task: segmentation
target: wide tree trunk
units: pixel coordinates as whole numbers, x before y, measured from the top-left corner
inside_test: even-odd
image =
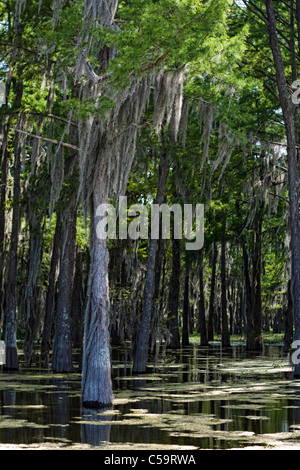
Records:
[[[88,285],[87,302],[84,325],[84,333],[82,367],[82,402],[84,407],[95,408],[103,408],[111,405],[113,401],[113,397],[111,375],[111,357],[109,331],[109,292],[108,269],[109,257],[105,239],[100,239],[97,235],[97,209],[100,205],[105,204],[107,200],[107,196],[103,188],[103,177],[100,175],[97,182],[97,186],[94,191],[91,203],[91,217],[90,228],[91,232],[90,247],[90,254],[91,258]]]
[[[287,141],[288,171],[289,195],[289,207],[291,234],[291,279],[294,323],[294,341],[300,341],[300,226],[299,203],[299,185],[298,166],[297,162],[298,158],[297,151],[297,135],[296,120],[297,108],[290,99],[288,83],[285,74],[284,65],[277,34],[275,14],[272,0],[265,0],[267,12],[269,39],[274,61],[280,104],[282,109]],[[300,377],[300,364],[295,364],[294,369],[294,377]],[[297,15],[298,32],[300,23]],[[299,2],[297,2],[297,10],[299,15]]]

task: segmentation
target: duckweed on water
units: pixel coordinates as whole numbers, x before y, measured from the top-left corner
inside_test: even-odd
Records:
[[[279,355],[248,357],[234,350],[228,355],[220,354],[220,350],[204,350],[194,347],[173,359],[149,367],[150,372],[141,376],[133,376],[127,360],[113,363],[114,407],[103,411],[82,410],[80,399],[80,374],[60,375],[49,373],[12,374],[0,376],[0,443],[11,445],[15,434],[17,442],[32,446],[38,441],[41,447],[72,448],[123,449],[130,448],[139,449],[240,448],[248,446],[277,446],[286,443],[295,447],[300,436],[300,416],[298,412],[300,400],[300,381],[294,381],[287,375],[290,371],[287,359]],[[6,429],[11,429],[8,443]]]

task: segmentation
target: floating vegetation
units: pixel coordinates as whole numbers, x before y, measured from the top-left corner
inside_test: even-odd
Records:
[[[249,446],[254,448],[297,447],[300,436],[300,417],[298,413],[300,393],[300,381],[291,379],[287,373],[288,365],[284,357],[276,356],[243,357],[238,355],[232,347],[232,354],[220,356],[213,347],[208,358],[206,351],[193,347],[180,356],[168,356],[168,362],[155,367],[148,373],[141,376],[133,376],[126,362],[115,364],[115,371],[118,375],[112,379],[115,387],[113,407],[105,410],[86,410],[81,407],[80,374],[21,373],[0,375],[0,448],[7,443],[7,429],[11,430],[8,444],[24,442],[25,448],[35,448],[92,449],[148,449],[245,448]],[[123,377],[118,376],[122,368]],[[190,365],[187,369],[185,361]]]

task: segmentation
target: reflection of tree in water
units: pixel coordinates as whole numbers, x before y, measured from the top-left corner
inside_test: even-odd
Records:
[[[109,442],[110,438],[111,422],[113,413],[109,413],[107,412],[113,408],[109,408],[103,411],[87,409],[83,408],[82,411],[81,438],[81,442],[94,446],[99,446],[103,442]]]

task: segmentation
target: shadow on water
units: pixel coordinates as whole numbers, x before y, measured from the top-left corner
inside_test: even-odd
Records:
[[[37,444],[62,446],[79,445],[83,447],[116,448],[146,448],[148,444],[152,449],[173,448],[225,449],[242,447],[271,445],[279,440],[296,443],[300,432],[300,381],[292,380],[288,357],[281,346],[266,346],[263,354],[245,352],[245,346],[236,345],[224,350],[217,344],[206,348],[193,345],[175,352],[168,351],[148,369],[146,374],[134,377],[131,372],[132,363],[130,350],[115,347],[112,352],[112,373],[115,401],[113,407],[102,411],[82,409],[80,399],[80,374],[59,375],[36,368],[29,370],[24,367],[18,373],[10,374],[0,372],[0,444]]]

